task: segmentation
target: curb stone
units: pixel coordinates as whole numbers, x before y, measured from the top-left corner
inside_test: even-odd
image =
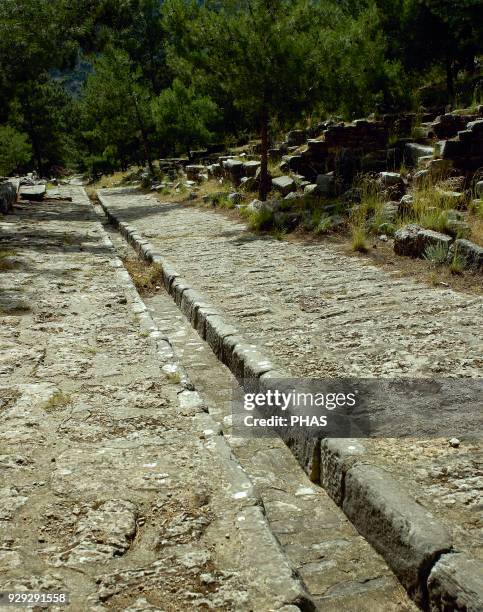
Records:
[[[345,479],[347,470],[357,461],[364,456],[365,449],[360,440],[351,438],[343,439],[325,438],[321,444],[320,467],[320,483],[338,505],[342,506],[345,494]]]
[[[468,558],[466,563],[453,559],[459,555],[452,552],[452,539],[446,527],[410,496],[399,483],[386,472],[364,462],[365,448],[359,439],[334,439],[314,440],[292,435],[288,432],[284,440],[313,482],[320,483],[361,533],[384,558],[413,599],[424,609],[446,612],[456,610],[477,612],[477,608],[468,607],[464,601],[476,601],[481,611],[483,600],[483,586],[475,579],[475,575],[483,575],[481,564],[478,560]],[[217,348],[216,354],[238,380],[249,377],[251,390],[268,390],[271,381],[290,378],[289,374],[280,370],[237,334],[232,333],[211,340]],[[186,301],[190,300],[191,324],[203,339],[207,338],[207,319],[216,317],[215,322],[210,328],[210,334],[218,334],[216,322],[225,329],[236,329],[223,321],[223,313],[206,302],[201,295],[186,282],[163,257],[157,255],[155,263],[162,266],[166,290],[179,306],[183,304],[182,296],[187,293]],[[136,248],[142,238],[137,235],[134,227],[125,225],[106,203],[102,189],[98,194],[99,201],[110,223]],[[463,566],[474,568],[473,574],[466,575]],[[176,286],[181,288],[181,299],[176,299]],[[463,607],[447,607],[446,600]],[[148,243],[147,251],[155,252],[155,248]],[[455,576],[446,568],[455,566]]]
[[[149,337],[162,361],[173,360],[172,369],[180,374],[180,390],[177,395],[181,406],[185,396],[189,394],[189,404],[198,407],[194,416],[199,422],[200,428],[210,440],[210,444],[216,447],[217,453],[221,457],[229,475],[229,481],[235,490],[243,490],[244,496],[239,502],[240,508],[249,519],[244,522],[248,544],[247,548],[250,549],[250,541],[255,535],[249,525],[260,525],[264,527],[256,536],[264,538],[264,550],[272,552],[271,565],[277,568],[276,574],[286,597],[285,602],[277,607],[277,611],[292,610],[302,612],[316,612],[317,608],[305,586],[283,551],[281,546],[268,524],[262,500],[256,488],[234,455],[223,435],[218,424],[203,407],[203,400],[195,389],[183,367],[178,363],[175,352],[168,338],[160,332],[138,292],[129,274],[118,257],[114,256],[113,264],[122,283],[129,294],[131,306],[138,316],[141,327],[149,331]],[[115,248],[108,236],[104,232],[103,243],[115,254]]]
[[[399,484],[392,480],[384,470],[370,465],[356,464],[349,468],[345,476],[345,488],[342,506],[345,513],[358,530],[384,558],[392,559],[392,568],[412,598],[423,608],[427,608],[427,589],[426,584],[431,568],[441,555],[450,551],[452,547],[452,539],[448,530],[425,509],[410,498],[401,488]]]
[[[483,591],[483,576],[481,565],[462,553],[444,554],[433,568],[428,578],[429,606],[430,612],[441,610],[453,610],[473,612],[477,612],[482,609]]]

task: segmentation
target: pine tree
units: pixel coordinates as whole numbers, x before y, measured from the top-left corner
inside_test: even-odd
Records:
[[[165,145],[174,149],[177,145],[184,152],[190,153],[190,148],[196,145],[202,146],[207,144],[214,134],[209,130],[219,116],[216,104],[208,97],[197,94],[193,87],[186,87],[179,79],[175,79],[171,88],[165,89],[153,103],[153,114],[159,136]]]
[[[152,173],[154,172],[152,162],[153,158],[151,150],[150,135],[152,131],[152,122],[150,108],[151,93],[144,85],[140,69],[135,67],[127,53],[118,49],[109,48],[94,62],[94,70],[87,80],[82,101],[84,137],[90,149],[120,162],[123,166],[142,157]]]
[[[209,0],[200,4],[190,0],[167,0],[165,10],[167,27],[177,35],[172,38],[174,55],[181,64],[178,68],[187,69],[183,63],[189,62],[193,76],[202,72],[217,83],[233,100],[235,105],[258,123],[262,142],[260,196],[264,201],[270,188],[268,174],[268,138],[270,121],[277,118],[283,122],[300,116],[301,111],[310,109],[317,102],[317,97],[320,54],[318,48],[324,30],[337,21],[337,7],[332,3],[315,3],[308,0],[228,0],[222,3]]]
[[[32,148],[28,141],[27,135],[16,130],[10,126],[0,126],[0,175],[7,176],[15,172],[21,167],[26,165],[30,160],[32,156]]]

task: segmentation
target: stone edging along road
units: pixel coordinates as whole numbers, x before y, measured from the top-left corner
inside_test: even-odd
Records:
[[[422,506],[414,501],[386,471],[367,463],[364,446],[359,439],[327,439],[320,441],[293,438],[284,440],[313,481],[323,486],[360,532],[384,558],[411,596],[425,610],[480,610],[483,603],[483,584],[479,562],[465,554],[454,551],[451,536],[446,527]],[[108,219],[144,259],[161,267],[164,286],[191,324],[238,380],[257,380],[260,390],[269,389],[271,381],[291,377],[265,358],[254,345],[246,342],[235,327],[224,321],[223,314],[177,273],[170,263],[131,225],[123,221],[120,213],[109,208],[102,189],[97,196]]]
[[[304,585],[286,558],[279,543],[268,526],[262,510],[263,505],[256,490],[223,437],[215,436],[214,438],[218,453],[230,467],[230,475],[233,482],[246,493],[244,506],[251,514],[257,527],[257,533],[246,534],[251,537],[265,538],[264,554],[268,555],[270,567],[276,569],[268,579],[273,581],[273,576],[277,575],[275,587],[281,600],[285,600],[277,609],[281,611],[297,609],[303,612],[313,612],[316,608]],[[148,333],[150,341],[155,345],[157,354],[171,361],[162,368],[171,374],[178,373],[180,390],[178,394],[180,404],[201,406],[203,402],[180,363],[177,362],[177,357],[168,337],[161,333],[139,294],[129,274],[118,257],[114,257],[114,262],[118,276],[129,291],[132,302],[132,309],[137,315],[140,327]],[[204,431],[217,432],[217,424],[204,409],[200,416],[204,425]],[[108,236],[104,234],[103,239],[109,250],[116,250]]]

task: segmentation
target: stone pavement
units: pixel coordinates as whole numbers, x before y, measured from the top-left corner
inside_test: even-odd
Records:
[[[200,292],[223,313],[223,318],[237,327],[248,342],[256,344],[265,355],[295,377],[481,377],[481,330],[482,298],[433,288],[407,278],[400,278],[374,266],[367,259],[348,256],[337,245],[293,243],[256,235],[248,231],[245,224],[196,206],[160,202],[155,197],[128,189],[103,190],[103,200],[119,219],[136,228],[191,286]],[[456,547],[483,559],[481,500],[483,481],[481,471],[481,441],[464,438],[458,448],[451,447],[446,439],[399,440],[384,438],[366,442],[367,460],[387,470],[407,488],[414,498],[444,522],[453,534]]]
[[[74,202],[25,203],[15,208],[14,214],[0,218],[0,591],[14,590],[69,591],[72,610],[244,610],[311,610],[312,603],[269,527],[256,490],[219,432],[218,427],[181,371],[168,341],[155,328],[81,187],[72,187],[61,192],[72,197]]]
[[[201,339],[164,290],[153,295],[144,296],[144,300],[159,330],[170,338],[175,351],[213,418],[223,430],[225,438],[259,493],[270,527],[277,538],[290,562],[304,581],[318,608],[326,612],[338,612],[342,609],[360,612],[402,612],[416,609],[385,562],[356,530],[325,491],[311,482],[281,439],[245,439],[233,436],[230,430],[231,404],[235,379],[227,368],[216,357],[206,342]],[[112,227],[106,224],[106,229],[120,257],[125,261],[137,260],[137,254]]]

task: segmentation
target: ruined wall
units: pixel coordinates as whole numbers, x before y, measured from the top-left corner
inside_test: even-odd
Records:
[[[457,138],[445,141],[441,148],[441,157],[446,160],[451,161],[454,168],[460,170],[466,174],[474,172],[483,166],[483,119],[467,123],[466,129],[458,132]]]
[[[290,160],[291,168],[309,177],[328,172],[334,171],[343,178],[344,182],[350,182],[354,175],[361,170],[368,171],[379,171],[386,168],[386,149],[389,136],[389,129],[383,121],[358,120],[348,125],[341,124],[333,125],[324,130],[321,139],[311,139],[307,141],[307,149],[300,154],[300,159]]]

